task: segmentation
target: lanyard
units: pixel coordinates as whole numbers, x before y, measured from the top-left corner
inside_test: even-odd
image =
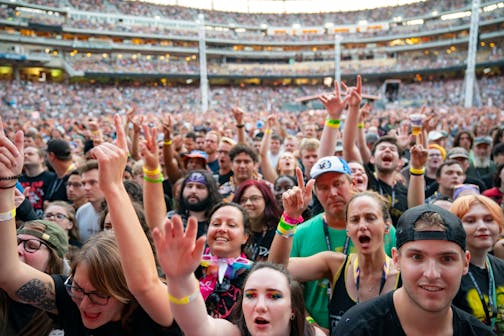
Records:
[[[329,233],[328,225],[325,219],[323,217],[323,228],[326,244],[327,250],[329,251],[333,251],[331,244]],[[347,234],[345,241],[342,254],[348,254],[350,239]],[[325,282],[327,286],[327,290],[328,302],[330,302],[331,298],[331,283],[326,278],[324,282]]]
[[[360,286],[360,269],[358,263],[358,256],[356,256],[354,260],[354,274],[355,284],[357,292],[357,299],[356,303],[359,303],[360,299],[359,297],[360,291],[359,292]],[[380,282],[379,296],[381,294],[388,276],[388,271],[390,263],[390,259],[387,255],[383,267],[382,272],[382,276]]]
[[[487,255],[486,262],[486,268],[488,271],[489,283],[488,287],[489,289],[488,298],[488,302],[491,308],[492,312],[492,317],[491,317],[483,294],[471,271],[468,272],[469,275],[478,294],[484,310],[485,312],[487,324],[489,322],[493,330],[496,321],[497,311],[497,307],[496,294],[495,283],[493,271]]]

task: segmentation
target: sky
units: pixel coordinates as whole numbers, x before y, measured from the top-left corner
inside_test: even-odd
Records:
[[[282,13],[286,12],[295,13],[322,12],[330,12],[356,10],[386,6],[394,6],[417,2],[425,0],[358,0],[354,1],[344,0],[237,0],[233,1],[229,0],[139,0],[141,1],[161,4],[178,5],[190,7],[219,10],[242,12],[257,12]]]

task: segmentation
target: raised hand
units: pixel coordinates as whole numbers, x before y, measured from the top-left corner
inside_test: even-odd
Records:
[[[101,190],[105,193],[112,190],[113,187],[119,184],[122,185],[123,174],[128,158],[128,148],[125,134],[121,124],[121,119],[119,115],[114,115],[114,122],[117,135],[116,144],[108,143],[104,143],[92,149],[92,156],[98,161],[99,169],[99,181]]]
[[[362,88],[362,84],[361,77],[359,74],[357,77],[357,82],[356,87],[354,87],[346,88],[346,99],[350,107],[359,107],[362,99],[361,94]]]
[[[21,173],[24,161],[24,153],[23,149],[24,135],[22,131],[18,131],[15,135],[13,142],[7,137],[3,126],[3,122],[0,117],[0,188],[4,188],[6,189],[12,187],[16,184],[17,178]]]
[[[319,95],[318,98],[322,103],[325,107],[328,113],[330,119],[340,119],[343,110],[348,102],[349,96],[347,96],[343,99],[341,99],[340,88],[339,82],[335,81],[334,85],[334,89],[333,93],[328,95],[326,94]],[[343,82],[340,84],[346,88]]]
[[[194,217],[189,217],[185,232],[181,217],[177,215],[171,219],[167,219],[164,226],[164,231],[157,227],[153,231],[153,237],[159,263],[165,273],[166,277],[174,279],[179,278],[185,278],[189,276],[196,270],[200,263],[205,245],[206,237],[202,236],[196,240],[198,220]]]
[[[420,144],[417,144],[410,149],[410,166],[415,169],[421,169],[425,166],[427,159],[428,155],[428,151]]]
[[[273,129],[276,125],[277,124],[277,120],[276,115],[272,114],[267,117],[267,126],[269,129]]]
[[[240,125],[243,124],[244,111],[241,108],[237,107],[233,107],[231,110],[233,114],[234,119],[235,117],[236,124]]]
[[[159,165],[159,157],[157,145],[157,131],[155,127],[150,127],[146,124],[143,125],[144,133],[144,145],[141,152],[143,158],[145,163],[145,167],[149,170],[155,170]]]
[[[292,218],[298,218],[303,213],[310,203],[312,196],[312,192],[315,181],[316,180],[310,179],[305,187],[302,170],[298,167],[296,170],[298,185],[283,193],[282,200],[284,211],[286,215]]]

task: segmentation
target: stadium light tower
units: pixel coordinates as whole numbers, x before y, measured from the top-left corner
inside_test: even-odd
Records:
[[[335,79],[339,84],[341,81],[341,42],[343,39],[342,35],[336,34],[335,37]]]
[[[206,50],[205,25],[204,18],[204,14],[199,14],[198,18],[200,26],[199,29],[199,50],[200,72],[200,76],[201,102],[201,109],[202,113],[206,113],[208,110],[208,80],[207,73]]]
[[[476,97],[479,98],[479,93],[478,89],[475,75],[476,55],[478,44],[479,12],[480,4],[480,0],[472,0],[472,14],[471,19],[469,40],[468,49],[467,67],[466,69],[464,85],[464,107],[473,107],[473,98],[476,90]]]

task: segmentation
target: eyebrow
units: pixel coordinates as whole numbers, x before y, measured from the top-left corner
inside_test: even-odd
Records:
[[[415,253],[428,254],[428,251],[424,250],[417,249],[413,248],[410,248],[405,251],[407,253]],[[460,254],[456,251],[442,251],[438,253],[436,253],[437,256],[450,255],[456,255]]]

